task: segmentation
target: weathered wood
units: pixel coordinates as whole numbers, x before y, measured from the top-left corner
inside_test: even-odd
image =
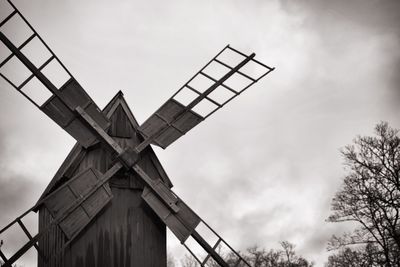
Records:
[[[110,154],[101,152],[101,146],[92,146],[90,150],[83,149],[79,144],[76,144],[64,162],[42,194],[38,202],[39,203],[46,196],[61,184],[70,178],[76,173],[83,170],[82,166],[93,166],[94,168],[104,172],[110,167],[113,160]],[[126,114],[126,118],[127,122],[124,122],[132,125],[134,129],[137,129],[138,125],[125,101],[121,92],[118,92],[116,95],[104,109],[103,112],[110,121],[114,120],[114,112],[120,105]],[[163,181],[171,187],[173,186],[169,178],[155,154],[152,148],[149,145],[143,152],[143,161],[146,161],[147,154],[150,157],[153,165],[152,169],[157,169],[157,172]],[[143,139],[138,132],[134,132],[133,136],[130,139],[113,137],[118,144],[122,140],[130,140],[119,144],[124,147],[129,146],[133,149]],[[102,160],[92,160],[98,156],[102,157]]]
[[[141,198],[143,187],[140,177],[136,174],[120,172],[109,181],[114,198],[102,210],[66,248],[60,259],[59,263],[54,259],[48,264],[41,262],[39,267],[56,266],[51,264],[59,264],[64,267],[107,266],[116,266],[121,267],[140,266],[161,267],[166,266],[166,230],[165,226]],[[72,162],[76,159],[77,163],[65,162],[63,169],[59,174],[64,176],[65,171],[70,170],[71,176],[83,171],[89,167],[93,167],[101,171],[107,170],[112,164],[113,156],[102,145],[89,150],[85,150],[83,159],[79,159],[79,151],[70,157]],[[150,174],[152,179],[165,179],[166,175],[161,166],[157,169],[156,164],[160,163],[154,160],[155,156],[151,149],[146,149],[143,157],[139,163]],[[135,135],[128,138],[112,137],[122,148],[135,147],[140,140],[134,131]],[[43,242],[39,243],[41,248],[50,250],[51,245],[60,242],[64,245],[66,241],[65,236],[54,236],[54,240],[43,240],[52,243],[47,245]],[[41,206],[39,213],[47,213],[45,206]],[[116,98],[114,104],[121,105],[121,98]],[[109,114],[111,123],[113,123],[113,114]],[[114,110],[125,111],[126,109],[113,108]],[[128,123],[120,119],[116,119],[121,123]],[[78,167],[71,167],[74,163]],[[130,119],[127,115],[124,119]],[[39,225],[44,228],[43,223]],[[61,231],[59,234],[65,235]],[[39,217],[43,220],[43,216]]]
[[[169,208],[175,212],[179,212],[179,208],[176,204],[178,199],[177,198],[169,188],[160,180],[154,180],[148,176],[146,172],[137,164],[132,167],[132,168],[152,190],[154,190],[163,202],[169,206]]]
[[[113,137],[130,138],[135,136],[135,132],[130,122],[127,118],[127,116],[122,106],[118,105],[113,114],[110,127],[108,131],[108,134]]]
[[[51,195],[44,203],[46,207],[50,212],[55,219],[59,214],[60,214],[64,213],[68,208],[68,206],[66,206],[66,203],[71,203],[75,202],[77,198],[76,197],[69,187],[66,186],[61,188]]]
[[[95,132],[96,136],[96,138],[99,138],[114,151],[119,155],[119,154],[124,153],[122,149],[101,127],[82,107],[78,106],[75,110],[85,122],[85,123],[89,125],[89,128],[85,125],[80,126],[81,128],[91,129],[91,132]]]
[[[152,192],[149,188],[146,187],[143,192],[142,197],[146,202],[154,211],[157,215],[168,227],[183,244],[200,222],[200,218],[184,203],[180,201],[177,204],[180,208],[177,213],[173,213],[165,203],[159,199],[159,197]]]
[[[73,239],[110,200],[111,200],[112,196],[110,189],[107,183],[109,179],[113,177],[116,172],[122,168],[121,163],[116,163],[113,167],[108,170],[104,175],[89,168],[79,173],[73,178],[56,190],[42,201],[44,205],[50,212],[56,220],[60,221],[59,225],[69,240]]]
[[[138,153],[151,143],[158,145],[165,149],[168,146],[175,141],[185,133],[182,128],[188,131],[224,105],[216,105],[215,109],[204,117],[199,115],[192,111],[193,108],[202,101],[219,86],[224,86],[224,82],[255,57],[255,52],[248,56],[246,55],[242,61],[234,67],[229,70],[225,75],[218,80],[214,79],[202,71],[221,53],[230,46],[227,46],[192,78],[152,115],[147,119],[139,129],[147,138],[135,149]],[[202,75],[214,82],[210,87],[200,94],[186,106],[177,101],[172,97],[176,96],[193,79],[198,75]],[[224,103],[226,103],[233,99],[237,94]],[[242,90],[246,90],[248,86]]]
[[[72,236],[84,226],[88,224],[90,222],[90,218],[86,213],[84,209],[80,206],[73,210],[71,214],[69,214],[67,218],[66,218],[60,223],[60,227],[66,235],[69,240]]]
[[[205,265],[210,257],[211,257],[211,255],[209,252],[206,257],[204,259],[202,263],[202,265]],[[221,239],[218,239],[217,241],[212,248],[214,250],[216,250],[219,245],[221,241]]]
[[[193,231],[191,235],[204,249],[207,253],[209,253],[214,260],[222,267],[229,267],[229,266],[221,257],[205,240],[195,231]]]

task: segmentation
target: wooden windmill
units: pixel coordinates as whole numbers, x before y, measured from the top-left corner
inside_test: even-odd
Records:
[[[96,104],[13,4],[8,0],[13,10],[0,24],[0,39],[10,53],[0,64],[0,75],[4,79],[28,100],[71,135],[77,142],[36,204],[1,230],[0,235],[16,224],[29,237],[27,242],[11,255],[6,255],[4,247],[0,247],[0,257],[6,266],[10,266],[32,247],[37,249],[39,257],[39,266],[166,266],[166,226],[204,267],[213,264],[224,266],[251,266],[235,251],[207,224],[171,190],[172,184],[150,145],[160,146],[164,149],[274,69],[254,59],[255,54],[247,55],[227,45],[142,124],[138,124],[120,91],[101,112]],[[24,42],[14,43],[1,29],[15,17],[20,18],[32,33]],[[18,84],[1,71],[12,59],[18,59],[29,71],[28,77]],[[35,39],[52,55],[39,65],[32,62],[24,50]],[[54,62],[59,64],[69,78],[60,87],[44,74],[47,66]],[[21,220],[30,212],[39,212],[39,232],[32,236]],[[36,81],[51,94],[42,101],[35,99],[26,88],[32,81]],[[185,243],[190,238],[195,241],[207,254],[202,260]],[[219,254],[218,247],[223,246],[228,248],[234,257],[229,263]],[[200,225],[216,236],[216,242],[210,243],[198,230]],[[225,71],[220,77],[213,77],[208,71],[213,64],[223,67]],[[235,76],[248,81],[241,89],[228,85]],[[222,56],[228,52],[241,59],[233,65],[225,62]],[[244,70],[251,64],[263,70],[256,78]],[[193,82],[199,78],[208,80],[210,85],[203,89],[196,88]],[[185,93],[190,93],[195,96],[186,103],[178,97]],[[230,96],[222,100],[214,97],[222,89]],[[206,104],[214,107],[203,115],[198,108]]]

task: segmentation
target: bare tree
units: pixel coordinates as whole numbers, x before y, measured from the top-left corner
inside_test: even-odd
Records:
[[[344,222],[348,221],[357,222],[359,226],[355,231],[338,237],[333,236],[327,249],[333,249],[356,244],[375,244],[383,254],[386,266],[400,266],[400,223],[399,219],[400,207],[400,142],[399,131],[390,127],[387,123],[382,122],[375,127],[376,136],[359,136],[354,140],[354,144],[346,146],[342,151],[347,171],[342,187],[336,194],[332,202],[332,214],[327,220],[331,222]]]
[[[297,255],[294,249],[295,247],[294,245],[286,241],[280,242],[283,250],[274,250],[272,249],[268,251],[265,249],[255,246],[247,249],[245,253],[242,255],[247,262],[253,267],[310,267],[314,265],[302,257]],[[246,267],[248,266],[242,262],[237,265],[238,260],[237,256],[231,253],[226,255],[222,255],[219,253],[225,260],[229,266]],[[180,261],[182,267],[195,267],[200,266],[197,262],[195,258],[190,255],[185,255],[184,259]],[[207,262],[206,266],[211,267],[220,267],[217,263],[211,260]]]
[[[279,243],[281,244],[281,245],[287,261],[287,263],[289,266],[296,260],[295,257],[296,254],[294,249],[295,247],[295,245],[287,241],[283,241]]]
[[[382,254],[379,250],[377,246],[371,243],[370,243],[364,247],[360,247],[357,249],[352,249],[348,247],[343,248],[337,253],[329,256],[328,261],[325,265],[327,267],[346,267],[350,266],[355,267],[373,267],[384,266],[385,264],[384,258],[382,258]]]

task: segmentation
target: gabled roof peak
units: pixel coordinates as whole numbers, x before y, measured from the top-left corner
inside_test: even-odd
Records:
[[[109,119],[111,116],[115,111],[119,105],[122,106],[122,107],[135,130],[139,126],[137,121],[129,107],[124,97],[124,95],[122,91],[121,90],[116,93],[116,94],[111,100],[105,107],[103,110],[103,112]]]
[[[123,133],[121,137],[126,137],[131,138],[133,134],[139,126],[123,95],[122,91],[118,91],[115,95],[102,111],[109,120],[112,117],[110,129],[107,131],[114,133],[115,138],[119,136],[119,134]],[[42,194],[37,204],[39,204],[41,199],[53,191],[53,189],[65,181],[61,180],[71,167],[79,163],[85,156],[88,151],[78,144],[77,142],[51,181]],[[149,154],[149,159],[157,170],[162,180],[172,187],[172,183],[162,167],[154,152],[150,146],[146,149],[150,155]],[[122,128],[118,128],[122,125]]]

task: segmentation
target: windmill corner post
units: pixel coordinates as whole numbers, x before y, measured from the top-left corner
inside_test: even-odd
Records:
[[[249,55],[227,45],[141,125],[136,121],[121,91],[101,110],[13,3],[7,0],[11,12],[0,21],[0,39],[8,55],[0,63],[0,76],[13,88],[74,138],[77,142],[61,165],[36,204],[0,230],[0,236],[16,225],[26,236],[28,240],[11,254],[4,243],[0,245],[0,266],[12,266],[31,248],[37,249],[38,266],[150,266],[158,267],[166,266],[166,226],[201,265],[217,264],[221,266],[250,266],[232,247],[180,198],[171,190],[172,183],[150,145],[154,145],[165,149],[274,69],[256,60],[254,52]],[[17,17],[31,33],[24,41],[15,41],[10,33],[3,32],[3,27],[13,22]],[[29,70],[29,74],[21,80],[16,80],[3,71],[11,60],[18,60]],[[41,63],[32,62],[30,53],[24,52],[34,39],[51,55]],[[45,74],[50,63],[59,65],[68,77],[60,86]],[[31,234],[23,222],[24,217],[34,212],[38,213],[39,229],[36,234]],[[206,253],[201,259],[187,244],[188,239],[194,240]],[[43,92],[37,95],[26,89],[33,80],[37,80]],[[219,246],[225,246],[234,257],[229,262],[217,251]],[[205,229],[216,237],[216,243],[209,243],[200,228]],[[195,80],[206,80],[208,84],[205,88],[195,87]],[[245,69],[250,65],[259,70],[257,75]],[[223,70],[217,75],[211,71],[211,65]],[[188,94],[192,95],[191,99],[181,97]],[[246,83],[234,83],[240,78]]]

